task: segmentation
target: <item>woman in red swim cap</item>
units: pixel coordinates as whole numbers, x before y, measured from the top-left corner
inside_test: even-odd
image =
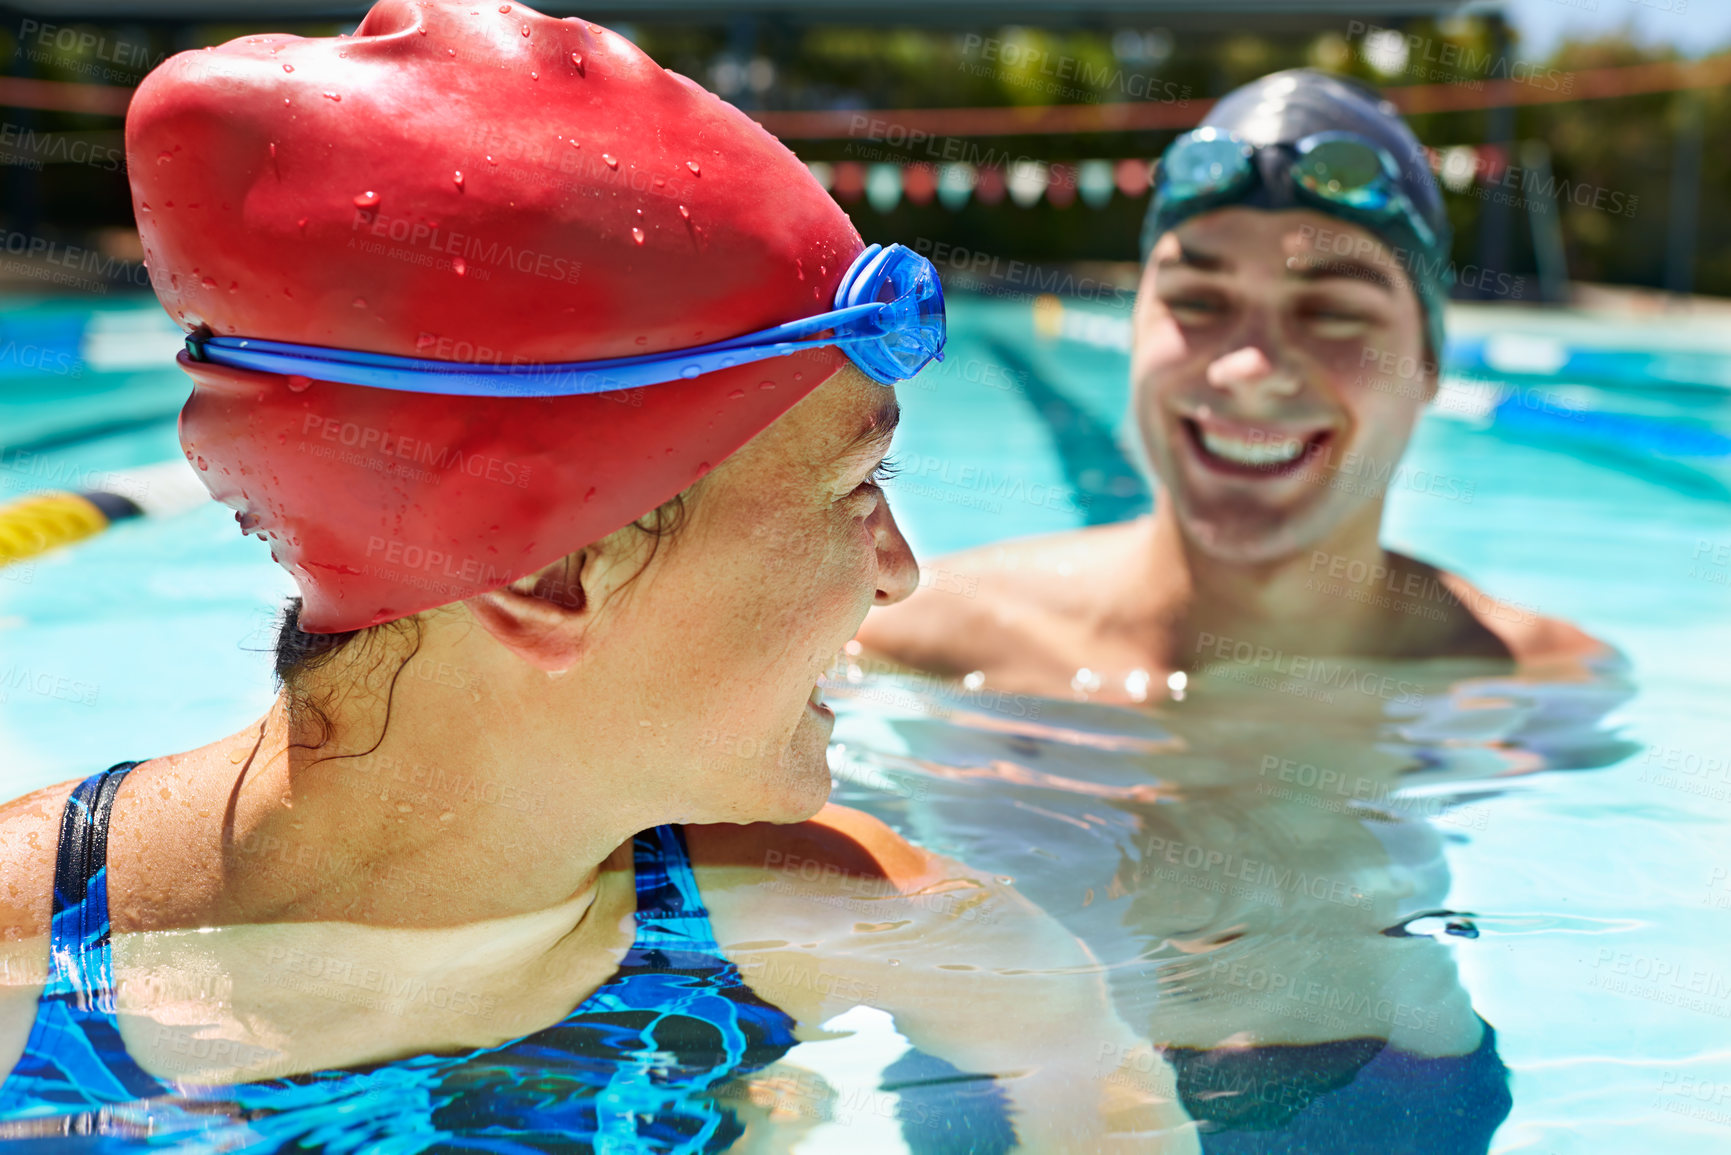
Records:
[[[976,1150],[1194,1149],[1165,1071],[1113,1016],[1086,953],[996,879],[912,847],[872,818],[826,804],[829,714],[813,684],[871,607],[907,596],[918,574],[876,481],[898,415],[892,388],[941,350],[943,301],[931,268],[904,248],[869,249],[792,154],[743,115],[600,27],[507,4],[385,0],[345,39],[256,36],[173,58],[144,81],[127,116],[129,170],[153,284],[189,335],[182,443],[212,492],[296,579],[276,662],[283,691],[266,717],[232,737],[38,792],[1,810],[0,1135],[195,1136],[215,1149],[714,1151],[726,1148],[781,1087],[820,1023],[881,1032],[869,1046],[918,1073],[888,1113],[977,1137]]]

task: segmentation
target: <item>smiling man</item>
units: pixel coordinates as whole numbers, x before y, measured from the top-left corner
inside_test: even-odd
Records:
[[[1154,514],[1131,522],[991,546],[942,560],[939,568],[968,577],[968,598],[935,586],[870,615],[858,638],[868,651],[901,664],[1009,691],[1064,696],[1079,688],[1097,700],[1140,701],[1150,684],[1249,647],[1249,652],[1396,661],[1443,657],[1570,663],[1609,651],[1568,624],[1495,600],[1454,575],[1382,547],[1379,533],[1390,479],[1446,496],[1455,477],[1405,472],[1399,464],[1421,410],[1436,392],[1452,234],[1423,148],[1389,104],[1367,88],[1317,71],[1295,70],[1269,75],[1222,98],[1200,128],[1177,139],[1162,159],[1143,239],[1146,260],[1134,317],[1133,410],[1159,493]]]

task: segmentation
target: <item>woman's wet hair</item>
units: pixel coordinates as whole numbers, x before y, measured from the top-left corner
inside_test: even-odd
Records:
[[[382,641],[387,630],[413,636],[413,645],[391,678],[392,692],[401,670],[419,649],[422,626],[414,616],[353,631],[313,634],[300,629],[301,597],[287,598],[279,616],[273,654],[273,670],[279,688],[286,692],[291,728],[298,730],[309,724],[318,728],[321,737],[315,743],[294,745],[316,749],[329,741],[333,727],[323,703],[307,684],[310,676],[341,653]],[[626,581],[627,585],[643,572],[664,540],[671,539],[682,527],[687,517],[689,489],[628,525],[648,537],[651,551],[636,575]],[[562,600],[575,593],[574,605],[582,605],[582,589],[568,568],[566,579],[559,583],[554,595]],[[389,723],[390,701],[387,697],[385,727]]]

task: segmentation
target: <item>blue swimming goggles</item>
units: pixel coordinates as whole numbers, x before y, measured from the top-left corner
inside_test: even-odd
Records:
[[[406,357],[256,339],[192,334],[185,341],[192,360],[239,368],[418,393],[495,397],[552,397],[600,393],[660,384],[816,347],[837,346],[870,378],[887,386],[912,377],[933,359],[941,360],[946,337],[944,300],[936,268],[924,257],[898,244],[884,248],[874,243],[857,256],[838,287],[832,311],[714,343],[681,350],[596,361],[510,365],[486,365]]]
[[[1289,167],[1296,195],[1335,213],[1341,210],[1380,222],[1400,217],[1427,251],[1437,247],[1437,234],[1400,186],[1401,166],[1387,150],[1369,139],[1350,132],[1328,131],[1309,135],[1294,143],[1267,146],[1296,154]],[[1235,134],[1209,127],[1183,134],[1162,155],[1156,179],[1156,198],[1176,205],[1201,199],[1225,203],[1239,198],[1257,174],[1256,149]]]

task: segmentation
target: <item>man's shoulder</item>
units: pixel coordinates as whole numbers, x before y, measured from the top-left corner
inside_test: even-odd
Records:
[[[1614,656],[1613,648],[1565,620],[1543,614],[1533,606],[1493,597],[1459,575],[1438,570],[1439,579],[1459,601],[1480,627],[1500,641],[1515,662],[1528,665],[1552,662],[1580,662]]]
[[[1037,642],[1040,622],[1093,611],[1099,600],[1101,579],[1115,570],[1114,560],[1124,552],[1134,522],[1005,541],[951,554],[922,565],[920,588],[902,604],[873,610],[859,632],[858,641],[871,655],[914,668],[952,676],[1001,665],[1006,654],[1022,653]]]

